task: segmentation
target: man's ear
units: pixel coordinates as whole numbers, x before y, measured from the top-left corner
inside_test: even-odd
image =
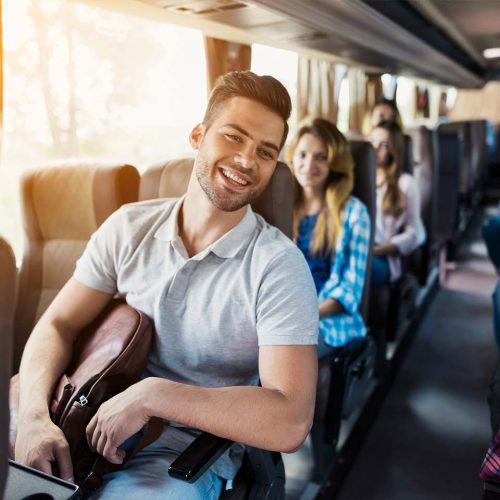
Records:
[[[191,132],[189,138],[192,149],[198,150],[205,132],[206,128],[205,124],[201,123],[200,123],[195,126]]]

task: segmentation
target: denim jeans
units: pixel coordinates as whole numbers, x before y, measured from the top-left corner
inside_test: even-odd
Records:
[[[379,286],[388,283],[390,279],[390,272],[389,265],[387,257],[373,257],[371,265],[371,286]]]
[[[318,358],[322,358],[334,352],[337,348],[331,346],[326,343],[321,332],[320,332],[318,336],[318,344],[317,346]]]
[[[195,483],[191,484],[173,478],[168,475],[168,468],[181,452],[177,450],[185,448],[185,442],[184,433],[174,427],[167,427],[158,440],[143,449],[127,462],[121,470],[104,475],[104,485],[90,498],[106,500],[133,500],[137,499],[160,500],[214,500],[219,498],[223,480],[210,469],[205,472]]]

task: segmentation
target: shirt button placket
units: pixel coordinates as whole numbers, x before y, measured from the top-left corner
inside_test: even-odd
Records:
[[[193,268],[193,262],[188,260],[184,264],[177,272],[174,277],[170,290],[169,299],[178,302],[184,302],[186,294],[188,289],[189,281]]]

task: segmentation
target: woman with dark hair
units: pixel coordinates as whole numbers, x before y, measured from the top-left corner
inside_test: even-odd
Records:
[[[395,122],[403,131],[403,126],[401,117],[395,101],[390,99],[382,98],[377,101],[372,108],[370,116],[370,122],[372,128],[376,127],[380,122],[384,121]]]
[[[348,142],[332,122],[319,118],[306,120],[299,129],[289,150],[287,159],[292,168],[294,180],[294,236],[310,267],[318,293],[320,324],[318,351],[320,357],[345,344],[352,338],[365,335],[366,329],[359,310],[364,287],[370,230],[370,222],[367,209],[360,201],[351,195],[354,181],[353,162]]]
[[[411,253],[425,241],[425,231],[420,215],[420,203],[416,184],[412,176],[403,172],[404,150],[404,138],[400,127],[394,122],[382,121],[371,131],[370,140],[377,153],[377,211],[375,233],[375,244],[373,252],[371,283],[376,286],[393,281],[401,276],[401,255],[407,255]]]

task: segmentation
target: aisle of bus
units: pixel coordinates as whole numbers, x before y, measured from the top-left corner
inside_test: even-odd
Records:
[[[417,500],[424,499],[448,500],[480,498],[482,486],[478,476],[479,468],[491,439],[491,431],[486,396],[489,379],[498,357],[494,343],[491,295],[496,283],[494,268],[488,258],[480,229],[488,210],[482,209],[474,218],[458,251],[455,269],[450,272],[446,282],[436,295],[419,327],[416,338],[367,440],[361,449],[339,495],[339,500],[357,500],[365,497],[374,500]]]

